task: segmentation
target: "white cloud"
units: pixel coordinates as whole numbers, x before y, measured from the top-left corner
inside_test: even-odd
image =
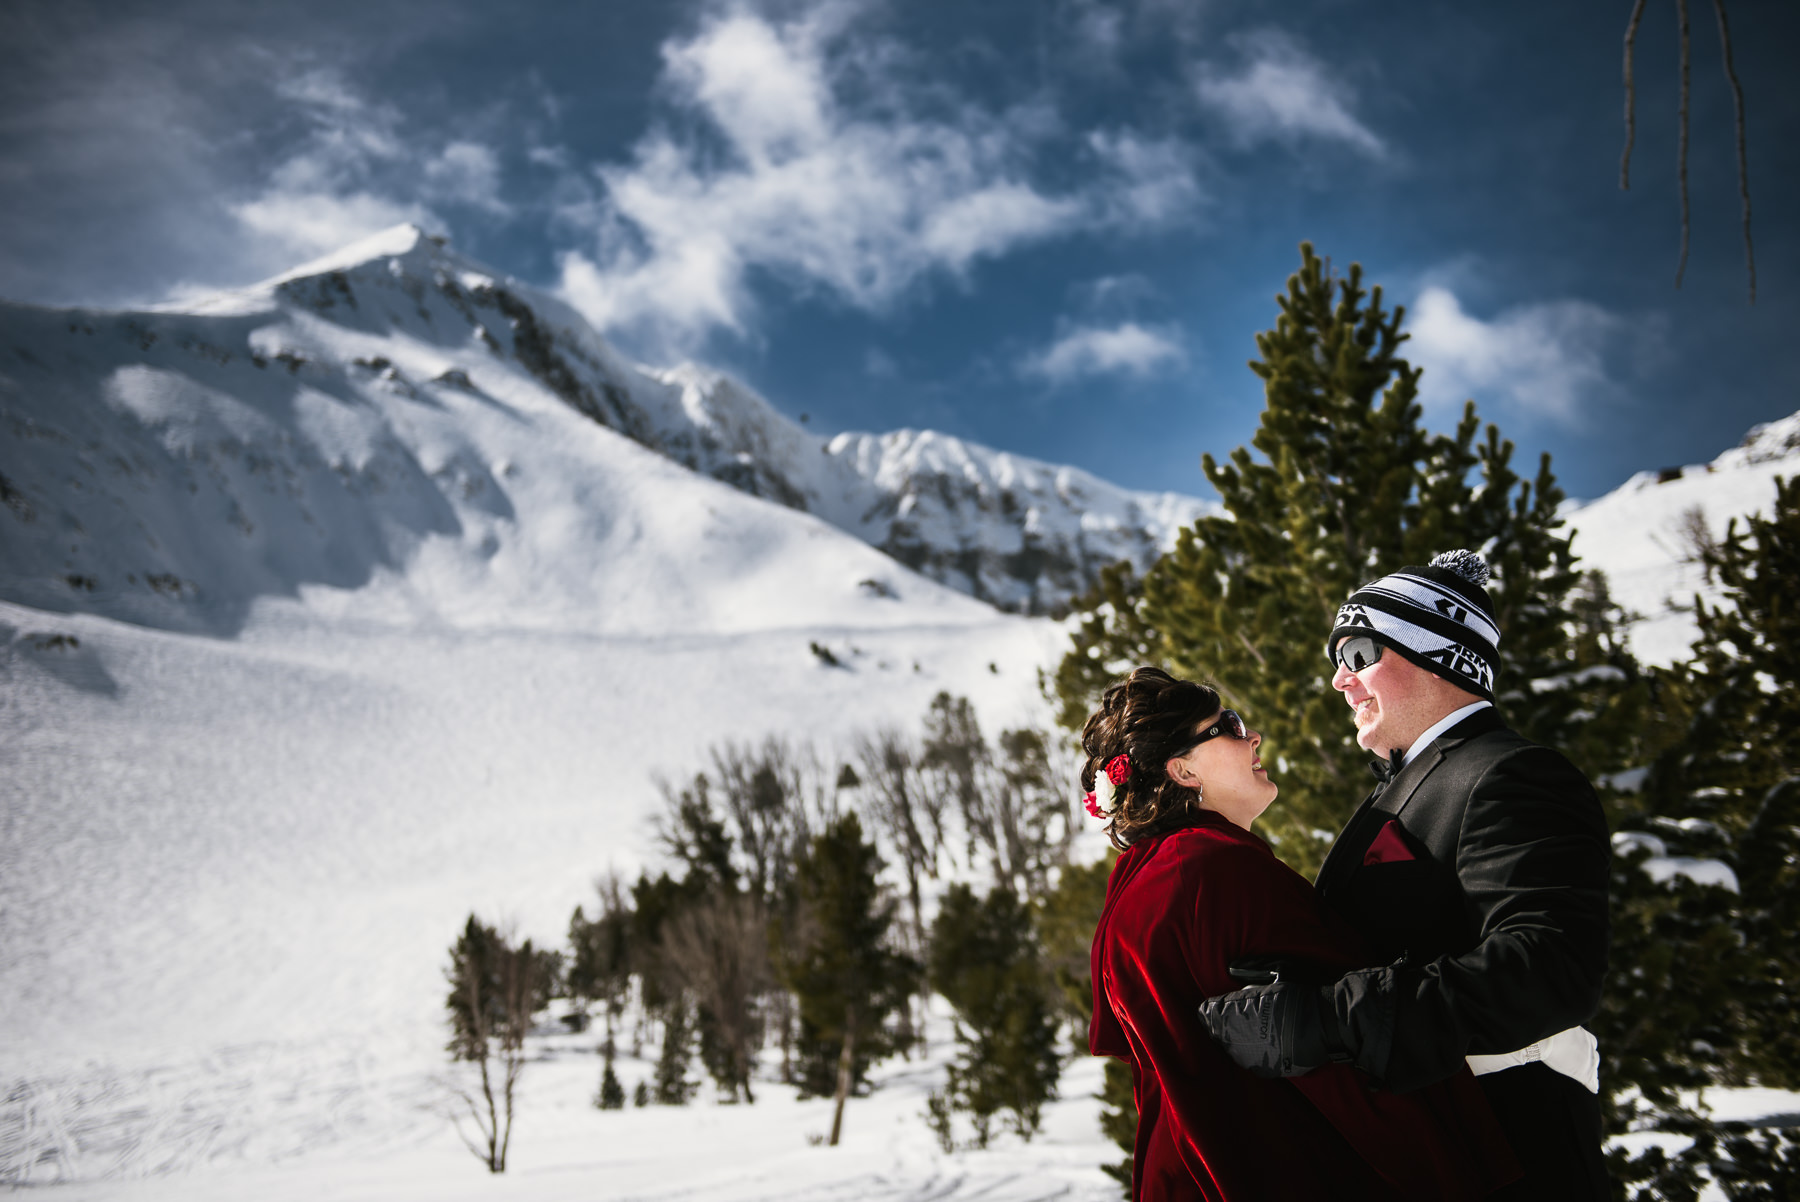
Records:
[[[341,195],[326,191],[287,191],[274,187],[252,200],[232,207],[233,215],[249,230],[283,247],[290,258],[299,259],[327,252],[404,221],[436,225],[435,218],[417,204],[405,204],[363,192]]]
[[[498,217],[513,212],[500,196],[501,165],[494,149],[463,138],[440,144],[404,137],[402,116],[389,106],[370,103],[333,72],[313,70],[279,82],[275,89],[311,126],[306,138],[270,170],[258,192],[227,206],[232,217],[291,261],[330,251],[402,221],[442,227],[437,208],[467,206]]]
[[[1129,321],[1110,327],[1086,325],[1069,328],[1048,347],[1025,358],[1020,365],[1022,373],[1058,385],[1082,378],[1106,375],[1122,375],[1143,378],[1186,362],[1186,352],[1170,334]]]
[[[1411,336],[1404,353],[1425,370],[1421,380],[1421,401],[1431,408],[1459,406],[1465,398],[1494,399],[1517,412],[1567,423],[1577,420],[1585,404],[1612,389],[1605,365],[1605,350],[1625,330],[1623,320],[1590,302],[1562,300],[1515,306],[1486,321],[1465,312],[1457,297],[1444,286],[1428,285],[1408,313]]]
[[[463,203],[498,216],[510,215],[511,207],[500,199],[500,166],[497,154],[488,147],[470,141],[453,141],[424,165],[424,177],[433,192],[447,199]]]
[[[1191,150],[1175,140],[1149,139],[1128,130],[1111,132],[1097,131],[1089,136],[1089,145],[1101,166],[1112,173],[1112,182],[1097,197],[1111,222],[1127,228],[1139,225],[1149,228],[1160,227],[1197,210],[1203,199]]]
[[[1383,141],[1351,113],[1351,91],[1345,83],[1330,78],[1323,65],[1287,36],[1271,31],[1241,40],[1247,62],[1233,74],[1203,73],[1196,85],[1201,100],[1228,119],[1230,136],[1245,145],[1271,140],[1293,144],[1308,138],[1337,142],[1378,158],[1387,153]]]
[[[769,272],[800,288],[818,288],[859,309],[882,311],[931,274],[964,275],[976,262],[1080,229],[1166,225],[1200,199],[1191,166],[1173,147],[1121,131],[1078,142],[1090,181],[1070,191],[1044,187],[1033,168],[1044,146],[1061,132],[1053,115],[1039,105],[995,112],[948,93],[907,82],[902,48],[875,38],[844,36],[858,9],[828,2],[785,24],[742,10],[711,18],[690,38],[664,45],[664,89],[677,120],[644,136],[629,162],[599,168],[605,196],[588,217],[594,248],[563,257],[562,293],[600,328],[629,331],[664,348],[689,346],[716,328],[747,334],[754,306],[748,282],[753,272]]]

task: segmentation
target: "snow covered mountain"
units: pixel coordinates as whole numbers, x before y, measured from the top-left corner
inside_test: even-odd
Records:
[[[781,462],[738,459],[753,439],[838,462],[777,419],[720,438],[683,406],[725,403],[631,368],[556,302],[519,292],[407,229],[259,287],[178,309],[125,314],[0,305],[0,823],[0,1186],[278,1160],[308,1150],[396,1146],[446,1127],[416,1110],[441,1057],[442,947],[473,907],[554,943],[597,872],[654,861],[657,781],[699,771],[713,746],[775,735],[839,759],[875,727],[914,725],[938,690],[971,698],[989,731],[1040,720],[1036,673],[1055,653],[1059,631],[928,579],[819,516],[768,500]],[[746,394],[732,402],[739,419],[768,408]]]
[[[1172,545],[1178,529],[1217,507],[1184,495],[1123,490],[1082,471],[990,449],[934,431],[901,430],[884,434],[844,433],[820,442],[774,411],[765,400],[726,377],[691,365],[649,376],[678,389],[687,424],[661,427],[659,449],[694,468],[746,490],[816,514],[934,579],[1012,612],[1053,613],[1097,581],[1100,567],[1127,558],[1141,571]]]
[[[655,372],[627,363],[567,306],[458,256],[413,226],[401,226],[254,288],[156,312],[110,313],[0,305],[0,409],[9,437],[0,442],[0,596],[42,609],[93,612],[163,627],[232,630],[256,597],[354,589],[404,570],[459,574],[493,603],[481,580],[515,580],[507,621],[526,624],[585,611],[590,627],[628,629],[641,617],[715,625],[727,615],[683,614],[678,564],[695,555],[732,554],[792,574],[793,561],[770,546],[806,529],[720,499],[679,470],[663,470],[557,416],[558,408],[735,490],[814,515],[950,588],[1014,612],[1052,612],[1120,557],[1145,565],[1204,506],[1191,498],[1128,493],[1075,469],[1054,467],[928,432],[815,439],[735,381],[691,367]],[[873,605],[903,586],[890,561],[821,551],[802,579],[763,579],[765,598],[784,608],[845,571]],[[617,553],[640,540],[667,551],[626,579]],[[540,470],[533,458],[601,454],[589,473]]]
[[[1667,664],[1685,655],[1698,631],[1690,612],[1694,595],[1715,599],[1717,591],[1707,585],[1692,558],[1692,531],[1703,528],[1714,537],[1722,536],[1731,518],[1767,511],[1774,498],[1774,479],[1800,476],[1800,417],[1800,413],[1752,428],[1741,443],[1704,464],[1640,472],[1611,493],[1590,502],[1571,504],[1564,514],[1575,531],[1574,547],[1584,567],[1604,570],[1616,601],[1643,618],[1629,635],[1634,653],[1647,662]]]
[[[1202,507],[1188,498],[1127,493],[1088,476],[923,432],[814,438],[735,382],[692,367],[653,372],[624,361],[571,311],[403,227],[250,290],[154,312],[108,313],[0,304],[0,849],[0,1186],[70,1182],[71,1198],[468,1197],[495,1187],[427,1110],[442,1057],[442,953],[471,909],[553,944],[598,871],[656,863],[657,779],[700,770],[709,747],[777,735],[815,747],[827,768],[871,728],[913,725],[939,689],[971,698],[987,731],[1044,720],[1035,675],[1067,647],[1057,623],[996,610],[1050,611],[1114,557],[1147,558]],[[1093,1064],[1071,1077],[1039,1143],[941,1155],[918,1118],[943,1061],[899,1063],[835,1151],[808,1145],[820,1107],[764,1089],[758,1107],[649,1108],[603,1118],[587,1104],[599,1063],[591,1040],[533,1068],[512,1191],[522,1197],[1107,1198],[1117,1188],[1094,1167],[1116,1155],[1098,1134]],[[1800,414],[1704,467],[1647,475],[1572,513],[1579,552],[1611,574],[1621,599],[1674,631],[1683,618],[1657,608],[1689,587],[1679,557],[1682,516],[1699,505],[1711,527],[1768,503],[1770,476],[1799,468]],[[686,1155],[697,1132],[731,1164]]]

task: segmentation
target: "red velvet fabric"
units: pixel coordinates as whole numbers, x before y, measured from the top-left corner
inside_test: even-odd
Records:
[[[1352,930],[1323,910],[1309,883],[1278,860],[1261,839],[1208,812],[1190,827],[1141,841],[1122,854],[1113,870],[1091,955],[1096,1005],[1089,1039],[1092,1053],[1123,1058],[1132,1067],[1139,1113],[1132,1196],[1138,1202],[1286,1199],[1478,1199],[1517,1176],[1519,1167],[1473,1079],[1466,1070],[1442,1084],[1403,1096],[1373,1089],[1364,1074],[1335,1064],[1291,1080],[1257,1079],[1232,1064],[1210,1040],[1196,1017],[1200,1000],[1238,989],[1226,966],[1242,956],[1267,955],[1305,960],[1332,974],[1363,966]]]

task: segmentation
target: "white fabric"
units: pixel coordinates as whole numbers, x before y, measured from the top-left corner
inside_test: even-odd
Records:
[[[1466,717],[1484,708],[1491,708],[1491,703],[1485,700],[1480,700],[1456,710],[1445,716],[1419,736],[1408,750],[1403,760],[1403,764],[1408,764],[1437,738]]]
[[[1435,582],[1401,571],[1378,580],[1357,591],[1392,597],[1424,611],[1449,617],[1466,627],[1497,648],[1501,634],[1493,620],[1465,597]]]
[[[1469,1055],[1466,1059],[1472,1073],[1479,1076],[1534,1062],[1538,1062],[1582,1084],[1591,1092],[1598,1093],[1598,1071],[1600,1060],[1595,1036],[1584,1028],[1579,1026],[1562,1031],[1514,1052],[1495,1055]]]

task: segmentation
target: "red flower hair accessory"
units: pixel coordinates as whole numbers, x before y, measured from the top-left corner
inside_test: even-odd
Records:
[[[1124,785],[1131,775],[1131,763],[1128,755],[1118,755],[1107,762],[1101,772],[1096,774],[1095,791],[1084,796],[1084,804],[1089,813],[1096,817],[1106,817],[1112,808],[1118,787]]]

